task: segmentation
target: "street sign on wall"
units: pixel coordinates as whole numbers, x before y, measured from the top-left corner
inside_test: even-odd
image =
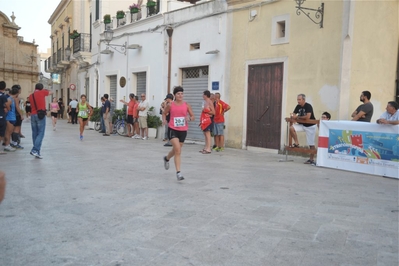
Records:
[[[212,82],[212,90],[219,90],[219,82]]]

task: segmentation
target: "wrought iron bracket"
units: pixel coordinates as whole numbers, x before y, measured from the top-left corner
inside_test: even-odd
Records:
[[[111,48],[119,53],[126,55],[126,50],[127,44],[126,42],[122,45],[120,45],[107,43],[106,49]],[[118,48],[119,47],[121,48]]]
[[[295,1],[297,4],[296,9],[297,7],[296,13],[298,16],[302,13],[308,17],[313,23],[321,25],[320,26],[320,28],[323,28],[324,10],[324,3],[321,3],[321,5],[319,8],[315,9],[304,7],[301,5],[306,1],[304,0],[295,0]],[[312,17],[308,11],[315,12]]]

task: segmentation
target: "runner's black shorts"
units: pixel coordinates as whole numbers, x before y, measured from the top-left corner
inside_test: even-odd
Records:
[[[178,138],[180,143],[184,143],[185,140],[187,135],[187,131],[178,131],[171,128],[168,128],[168,136],[169,140],[170,140],[174,138]]]
[[[16,122],[15,126],[17,127],[22,125],[22,120],[20,115],[16,115]]]
[[[6,118],[0,118],[0,137],[4,137],[5,135],[6,127],[7,123],[5,119]]]

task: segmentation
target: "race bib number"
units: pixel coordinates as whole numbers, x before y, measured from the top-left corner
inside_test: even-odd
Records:
[[[87,111],[83,110],[81,111],[79,111],[79,116],[83,117],[87,116]]]
[[[174,120],[174,126],[177,127],[184,127],[185,125],[185,117],[175,117]]]

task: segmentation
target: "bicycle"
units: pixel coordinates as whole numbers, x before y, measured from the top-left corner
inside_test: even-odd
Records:
[[[116,134],[117,133],[121,136],[125,136],[126,134],[126,123],[125,118],[123,115],[122,119],[119,115],[117,119],[114,123],[112,129],[112,134]]]
[[[101,129],[101,121],[96,121],[94,127],[94,128],[96,131],[100,131]]]

